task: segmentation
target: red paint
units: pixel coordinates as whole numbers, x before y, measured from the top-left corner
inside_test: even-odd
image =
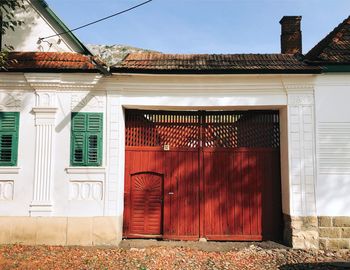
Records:
[[[130,222],[129,229],[130,235],[162,235],[162,211],[163,189],[163,176],[158,174],[146,172],[144,173],[139,173],[131,175],[130,202]]]
[[[210,240],[228,240],[247,241],[267,239],[279,239],[281,235],[281,206],[279,148],[279,135],[275,136],[278,129],[278,115],[274,112],[250,112],[246,114],[242,112],[211,113],[203,112],[160,112],[134,111],[126,111],[126,145],[124,237],[132,238],[139,237],[143,238],[160,237],[165,239],[192,240],[204,237]],[[170,151],[164,151],[163,145],[169,145]]]

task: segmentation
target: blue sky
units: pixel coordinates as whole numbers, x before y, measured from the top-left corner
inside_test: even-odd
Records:
[[[342,21],[350,15],[350,0],[153,0],[152,2],[138,9],[84,29],[74,32],[85,44],[123,44],[170,53],[278,53],[280,49],[280,26],[279,21],[283,15],[302,15],[303,51],[305,53]],[[144,1],[140,0],[46,0],[50,6],[56,13],[69,27],[73,28],[130,7]]]

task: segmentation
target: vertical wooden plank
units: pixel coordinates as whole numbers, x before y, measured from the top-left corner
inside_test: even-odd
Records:
[[[213,168],[213,187],[214,185],[213,194],[213,199],[212,197],[213,205],[214,218],[210,221],[214,224],[214,229],[213,234],[216,235],[222,235],[221,228],[222,228],[223,218],[221,211],[222,195],[221,188],[222,190],[222,177],[220,169],[221,169],[222,159],[222,155],[218,156],[213,152],[212,151],[211,156],[212,162],[214,163]]]
[[[237,178],[234,166],[235,158],[235,153],[233,150],[229,152],[228,159],[228,185],[227,196],[227,200],[230,205],[230,207],[228,210],[228,216],[227,220],[228,232],[231,235],[236,235],[235,222],[236,224],[236,212],[235,214],[236,208],[236,200],[237,192],[236,188]]]
[[[176,165],[174,169],[176,173],[175,172],[175,177],[173,187],[173,195],[171,195],[174,203],[173,217],[174,229],[174,235],[178,236],[179,234],[179,219],[181,218],[179,206],[179,201],[178,197],[180,192],[179,187],[181,187],[181,175],[179,165],[180,156],[179,158],[180,153],[176,151],[176,156],[174,165]]]
[[[222,151],[224,152],[215,152],[216,158],[220,161],[218,165],[217,172],[217,177],[218,181],[217,185],[219,197],[220,198],[219,203],[219,209],[220,209],[219,213],[221,221],[219,225],[220,225],[218,229],[218,234],[222,235],[226,235],[227,226],[226,228],[227,221],[226,216],[227,218],[227,213],[226,209],[227,203],[228,203],[226,199],[227,181],[226,176],[227,178],[226,170],[227,172],[227,167],[226,163],[227,156],[226,152]]]
[[[224,174],[224,189],[222,190],[223,194],[223,213],[224,217],[223,228],[223,234],[226,235],[232,235],[232,233],[230,230],[230,218],[231,212],[233,208],[233,203],[230,199],[229,195],[232,191],[230,183],[233,176],[230,173],[230,162],[231,154],[229,151],[225,151],[225,157],[223,162],[225,169],[223,172]]]
[[[210,167],[209,165],[210,171],[210,179],[208,179],[210,183],[210,202],[211,220],[209,221],[211,224],[211,234],[214,235],[216,231],[217,225],[220,221],[217,217],[217,203],[216,190],[216,186],[217,180],[215,176],[216,170],[216,161],[213,157],[213,153],[209,152],[209,161]],[[215,220],[215,222],[212,221]]]
[[[196,215],[195,213],[196,222],[194,234],[197,238],[200,238],[200,213],[201,209],[200,200],[200,189],[201,181],[200,176],[199,159],[198,161],[199,156],[199,152],[197,151],[196,150],[193,154],[194,159],[193,161],[195,169],[195,179],[194,177],[195,184],[193,187],[195,190],[195,201],[193,207],[195,210]]]
[[[131,161],[130,160],[130,152],[128,151],[126,151],[125,156],[125,165],[126,163],[125,170],[125,174],[124,193],[124,203],[123,222],[123,235],[126,236],[129,232],[129,224],[130,216],[129,218],[130,204],[130,180],[129,176],[130,166]]]
[[[199,205],[198,203],[199,210],[198,208],[199,216],[199,236],[200,238],[204,238],[206,233],[205,225],[206,219],[206,185],[205,180],[206,176],[206,172],[204,164],[205,159],[205,155],[203,149],[204,148],[197,148],[199,149],[197,154],[199,159],[198,165],[199,167],[199,180],[198,178],[199,184],[199,191],[198,189],[199,195]]]
[[[197,140],[199,144],[198,147],[198,156],[199,162],[198,160],[199,172],[199,206],[198,204],[199,210],[198,208],[199,214],[199,237],[201,238],[205,237],[206,231],[205,227],[206,217],[206,204],[205,202],[206,198],[205,185],[206,187],[205,180],[206,175],[205,172],[204,165],[205,155],[203,150],[206,145],[206,134],[205,129],[207,128],[203,126],[203,125],[206,120],[204,115],[199,115],[197,120],[199,125],[197,132]]]
[[[211,233],[210,226],[211,215],[210,206],[210,182],[207,180],[210,179],[210,163],[208,163],[209,158],[208,157],[209,153],[207,152],[203,152],[203,158],[204,164],[207,164],[207,166],[204,166],[203,171],[203,179],[204,187],[203,185],[204,192],[203,196],[205,199],[203,203],[204,203],[204,208],[203,219],[204,223],[203,228],[203,237]]]
[[[250,158],[251,168],[251,177],[250,181],[251,191],[251,234],[254,235],[258,235],[258,214],[259,210],[258,210],[260,206],[258,204],[258,192],[257,188],[258,184],[257,169],[257,151],[255,150],[251,150]]]
[[[256,185],[257,195],[257,206],[258,204],[257,213],[258,231],[258,235],[262,235],[262,190],[264,178],[264,168],[262,165],[262,164],[264,157],[264,152],[261,152],[261,151],[257,153],[257,181]]]
[[[170,152],[165,152],[163,153],[164,167],[164,179],[163,200],[163,234],[165,235],[169,235],[170,233],[170,203],[169,196],[167,196],[170,190],[170,183],[171,179],[169,164],[171,162],[168,162]]]
[[[242,152],[242,159],[241,163],[242,167],[242,187],[243,207],[243,235],[249,235],[251,231],[250,228],[250,202],[249,204],[250,198],[250,192],[249,179],[250,171],[249,158],[249,154],[246,152]]]
[[[176,161],[176,155],[177,154],[172,151],[167,153],[168,158],[167,160],[167,164],[169,172],[169,184],[167,193],[164,195],[168,198],[169,208],[169,235],[173,235],[175,232],[175,223],[176,207],[174,199],[174,196],[170,194],[174,192],[175,192],[175,187],[174,187],[176,179],[176,173],[177,173],[175,169]]]
[[[202,233],[201,233],[200,237],[205,237],[208,232],[208,226],[207,221],[209,217],[208,216],[208,199],[207,188],[208,190],[207,184],[208,170],[207,166],[203,166],[203,164],[206,164],[207,156],[206,158],[207,153],[201,150],[202,154],[202,167],[201,171],[202,175],[201,182],[203,183],[202,185],[202,189],[199,191],[203,192],[200,194],[201,198],[201,202],[200,207],[203,207],[200,212],[200,216],[201,220],[199,221],[203,224],[201,224]]]
[[[189,191],[191,183],[190,174],[190,170],[189,166],[190,164],[189,157],[190,159],[190,153],[186,154],[183,153],[185,152],[181,152],[182,156],[181,161],[182,159],[182,167],[181,165],[182,171],[182,199],[180,199],[180,200],[182,204],[181,210],[183,215],[180,223],[182,226],[181,231],[181,235],[187,236],[188,232],[188,228],[192,225],[191,224],[189,220],[189,208],[188,204],[189,196]]]

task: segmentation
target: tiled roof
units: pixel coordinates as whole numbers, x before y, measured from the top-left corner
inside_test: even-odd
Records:
[[[111,68],[111,72],[138,72],[145,73],[149,72],[160,73],[264,73],[319,73],[321,68],[313,66],[309,66],[299,60],[296,56],[284,54],[196,54],[189,55],[183,54],[172,54],[150,53],[131,53],[119,64]]]
[[[350,16],[346,19],[330,33],[322,40],[312,49],[306,55],[306,59],[313,61],[328,64],[350,64]]]
[[[58,52],[10,52],[8,58],[6,70],[11,71],[44,71],[59,72],[57,71],[66,72],[78,71],[85,72],[92,72],[98,70],[96,66],[92,61],[91,57],[84,55],[76,53]]]

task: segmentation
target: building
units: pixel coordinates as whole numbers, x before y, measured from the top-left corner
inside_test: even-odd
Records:
[[[349,203],[350,181],[348,140],[350,136],[347,89],[350,85],[349,68],[349,43],[350,17],[343,22],[312,50],[303,57],[301,47],[300,16],[282,18],[281,54],[175,55],[154,53],[130,54],[119,64],[108,69],[93,57],[81,42],[72,34],[51,38],[43,47],[42,31],[19,31],[3,39],[12,41],[18,52],[10,54],[10,59],[18,59],[0,73],[1,112],[0,125],[0,210],[0,243],[76,245],[117,245],[122,238],[157,238],[187,240],[199,239],[244,241],[281,239],[296,248],[350,248],[350,216]],[[44,36],[56,35],[66,28],[43,1],[31,1],[30,9],[36,14],[34,22],[28,22],[25,27],[32,29],[32,24],[47,31]]]

